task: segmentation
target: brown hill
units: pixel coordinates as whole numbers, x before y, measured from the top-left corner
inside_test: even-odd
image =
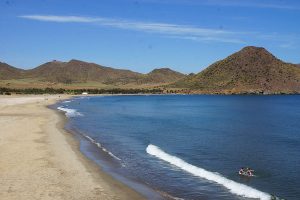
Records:
[[[188,76],[172,85],[172,87],[192,89],[207,93],[253,93],[251,92],[260,93],[295,92],[300,92],[300,68],[293,64],[286,63],[278,59],[266,50],[267,49],[249,46],[244,48],[240,51],[231,55],[223,60],[216,62],[198,74]]]
[[[11,66],[5,63],[0,62],[0,78],[1,80],[5,80],[21,78],[24,72],[25,71]]]
[[[17,83],[16,88],[23,84],[28,84],[33,86],[38,83],[42,87],[43,84],[49,86],[56,84],[78,85],[84,83],[86,87],[92,84],[92,87],[105,86],[120,86],[122,85],[130,87],[145,85],[156,85],[175,82],[185,76],[185,75],[167,68],[156,69],[146,75],[128,70],[118,69],[102,66],[94,63],[90,63],[77,60],[70,60],[69,62],[51,61],[29,70],[23,70],[12,67],[4,63],[1,63],[0,68],[0,80],[9,80],[10,84]]]
[[[138,81],[139,83],[146,84],[153,84],[162,83],[160,84],[167,83],[172,83],[177,81],[185,77],[185,75],[181,73],[175,71],[168,68],[158,68],[160,69],[155,69],[147,74],[143,75]]]
[[[109,67],[105,67],[94,63],[90,63],[77,60],[71,60],[68,62],[64,62],[54,61],[43,64],[38,67],[33,69],[26,72],[26,77],[31,78],[39,78],[37,79],[53,82],[65,83],[69,84],[74,83],[84,83],[90,81],[94,81],[104,83],[114,84],[121,83],[127,83],[134,80],[138,78],[140,74],[129,70],[114,69]]]

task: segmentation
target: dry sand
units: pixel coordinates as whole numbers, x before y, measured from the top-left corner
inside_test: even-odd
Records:
[[[144,199],[141,195],[102,172],[94,163],[90,161],[81,154],[78,147],[78,142],[71,135],[63,129],[64,117],[55,111],[48,108],[46,106],[54,103],[59,99],[68,97],[66,96],[44,96],[0,96],[0,199],[7,200],[15,199],[20,200],[26,199],[30,200],[39,199],[99,199],[103,200],[110,199]]]

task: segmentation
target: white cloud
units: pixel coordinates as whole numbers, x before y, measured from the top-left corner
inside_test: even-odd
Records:
[[[194,5],[218,6],[227,7],[243,7],[252,8],[271,9],[292,10],[300,10],[300,6],[297,1],[280,0],[282,1],[268,0],[253,0],[249,1],[241,0],[198,0],[200,1],[192,0],[139,0],[139,1],[147,3],[156,3],[173,4]]]
[[[252,44],[258,41],[264,42],[268,42],[284,44],[290,43],[294,44],[299,43],[300,38],[297,36],[291,34],[287,35],[276,33],[243,32],[233,31],[229,31],[218,29],[201,28],[196,26],[165,23],[153,23],[149,22],[133,21],[121,19],[117,19],[98,17],[67,16],[45,15],[24,15],[20,18],[47,22],[66,23],[86,23],[115,28],[120,29],[138,31],[150,33],[159,34],[165,37],[171,38],[175,38],[186,39],[195,41],[208,43],[209,42],[217,42],[239,44]]]
[[[235,35],[243,33],[227,31],[216,29],[202,28],[193,26],[164,23],[157,23],[143,22],[114,19],[98,17],[92,17],[70,16],[41,15],[24,15],[19,17],[32,20],[51,22],[66,23],[89,23],[116,28],[124,29],[129,30],[142,31],[152,33],[156,33],[163,34],[169,36],[177,36],[178,38],[189,39],[200,41],[214,41],[219,42],[240,43],[244,43],[242,40],[234,38]]]
[[[85,17],[73,16],[64,16],[46,15],[24,15],[19,17],[33,20],[43,21],[56,22],[71,22],[84,23],[88,23],[95,22],[96,19],[94,18]]]
[[[218,37],[220,38],[216,37],[202,37],[186,36],[168,36],[169,38],[173,38],[182,39],[191,40],[201,42],[207,42],[205,43],[214,42],[230,43],[239,44],[246,44],[246,42],[242,40],[238,39],[224,38]]]
[[[253,0],[249,1],[233,0],[210,0],[208,1],[203,1],[208,5],[228,6],[235,7],[244,7],[263,8],[274,9],[293,10],[299,10],[299,5],[295,5],[294,2],[284,0],[279,1],[269,0]]]

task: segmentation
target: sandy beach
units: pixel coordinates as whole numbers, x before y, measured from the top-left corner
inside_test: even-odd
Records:
[[[10,200],[15,199],[21,200],[26,199],[30,200],[37,199],[99,199],[103,200],[108,199],[144,199],[141,195],[123,184],[113,179],[108,175],[102,172],[97,165],[82,155],[78,147],[78,141],[72,137],[72,135],[63,129],[65,117],[54,110],[47,108],[47,106],[53,104],[57,101],[64,98],[69,98],[68,96],[48,95],[41,95],[39,96],[0,96],[0,199]]]

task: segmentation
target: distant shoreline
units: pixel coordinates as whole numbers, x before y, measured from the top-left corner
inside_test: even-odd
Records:
[[[179,90],[173,89],[166,90],[154,88],[155,89],[123,89],[119,88],[109,89],[65,89],[61,88],[57,89],[53,88],[23,88],[19,89],[13,88],[0,88],[0,95],[8,96],[13,95],[82,95],[87,96],[110,95],[256,95],[260,96],[275,95],[299,95],[300,93],[295,91],[278,91],[274,92],[268,91],[255,91],[255,90],[235,92],[229,91],[214,91],[190,90]]]

